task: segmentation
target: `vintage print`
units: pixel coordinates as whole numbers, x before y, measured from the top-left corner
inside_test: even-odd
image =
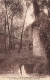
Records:
[[[50,80],[50,0],[0,0],[0,80],[26,80],[24,79],[29,80]]]

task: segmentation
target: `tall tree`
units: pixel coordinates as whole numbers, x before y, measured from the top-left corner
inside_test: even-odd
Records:
[[[6,21],[7,17],[7,11],[6,0],[4,0],[5,6],[5,13],[6,11],[5,16],[5,20],[4,31],[4,36],[5,48],[5,55],[6,53],[6,29],[7,19]]]
[[[26,16],[27,16],[27,11],[31,3],[31,2],[32,1],[28,0],[29,1],[25,0],[26,2],[26,7],[27,7],[24,18],[23,27],[22,29],[20,42],[18,53],[19,53],[22,48],[22,42],[24,29]]]
[[[23,14],[22,15],[23,11],[23,6],[21,4],[20,0],[15,1],[17,2],[14,1],[11,6],[10,10],[12,11],[12,20],[11,18],[12,23],[11,28],[14,28],[13,27],[13,18],[16,14],[16,16],[21,18]],[[13,46],[14,44],[14,30],[12,31],[13,37]],[[11,30],[12,30],[13,29],[11,29]]]
[[[10,31],[9,26],[8,17],[7,8],[10,7],[11,3],[12,5],[13,0],[3,0],[5,5],[5,13],[6,11],[5,18],[5,26],[4,30],[5,38],[4,36],[5,44],[5,51],[6,51],[6,28],[8,28],[8,32],[9,40],[9,50],[10,48],[10,42],[11,44],[10,39]],[[5,52],[5,53],[6,53],[6,52]]]

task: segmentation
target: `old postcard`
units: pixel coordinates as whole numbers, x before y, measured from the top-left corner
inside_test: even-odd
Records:
[[[50,80],[50,0],[0,0],[0,80]]]

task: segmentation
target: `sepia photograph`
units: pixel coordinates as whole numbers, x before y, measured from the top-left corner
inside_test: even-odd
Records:
[[[50,0],[0,0],[0,80],[26,80],[24,79],[29,80],[50,80]]]

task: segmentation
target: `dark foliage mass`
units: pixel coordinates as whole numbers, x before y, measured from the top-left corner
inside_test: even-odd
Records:
[[[6,6],[10,6],[12,4],[13,0],[4,0],[4,2]]]
[[[23,7],[21,3],[21,2],[18,1],[17,3],[15,2],[12,3],[10,9],[12,12],[14,16],[15,14],[21,16],[22,16],[23,11]]]
[[[37,1],[34,0],[33,4],[34,8],[34,12],[35,16],[39,16],[40,12],[40,8],[37,2]]]
[[[21,18],[22,16],[23,10],[23,6],[21,1],[20,0],[16,0],[16,2],[13,0],[4,0],[5,5],[6,7],[10,7],[10,9],[12,12],[13,16],[16,15],[20,16]]]

